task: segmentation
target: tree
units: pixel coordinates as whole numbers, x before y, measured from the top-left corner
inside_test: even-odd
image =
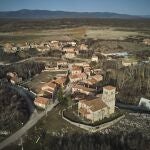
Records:
[[[60,103],[64,102],[63,101],[63,97],[64,99],[63,94],[63,90],[64,89],[60,88],[57,93],[57,98]]]

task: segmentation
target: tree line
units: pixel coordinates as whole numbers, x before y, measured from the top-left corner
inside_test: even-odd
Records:
[[[1,65],[0,68],[0,77],[1,79],[6,77],[6,74],[9,72],[15,72],[19,75],[18,76],[23,78],[23,80],[25,80],[37,74],[41,73],[41,71],[45,69],[45,64],[40,62],[29,61],[27,62],[26,62],[15,64],[5,66],[7,65]]]
[[[75,133],[71,135],[69,134],[67,134],[63,136],[44,136],[46,135],[40,137],[42,137],[38,144],[34,144],[34,146],[32,142],[32,146],[29,144],[24,144],[24,148],[26,148],[27,149],[32,147],[33,149],[40,150],[86,150],[149,150],[150,148],[150,144],[149,146],[150,139],[138,131],[134,131],[132,132],[127,132],[109,133],[105,134],[99,133],[87,134]]]
[[[117,96],[118,100],[124,103],[137,104],[139,101],[141,97],[143,97],[150,98],[150,65],[145,63],[142,63],[135,66],[124,67],[122,68],[111,69],[111,71],[107,71],[105,75],[104,74],[105,83],[108,83],[113,85],[116,86],[119,93]]]
[[[2,131],[6,131],[13,132],[17,129],[29,119],[30,114],[27,103],[26,102],[24,98],[15,91],[10,88],[10,87],[2,85],[0,85],[0,130]]]

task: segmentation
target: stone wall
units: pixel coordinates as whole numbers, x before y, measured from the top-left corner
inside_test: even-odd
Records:
[[[118,122],[126,116],[124,115],[123,115],[119,117],[118,118],[106,123],[96,126],[92,126],[79,123],[72,121],[68,119],[63,115],[64,113],[63,112],[66,110],[63,110],[62,115],[62,118],[71,124],[83,129],[89,131],[90,132],[94,132],[99,131],[103,129],[107,128],[113,125]]]

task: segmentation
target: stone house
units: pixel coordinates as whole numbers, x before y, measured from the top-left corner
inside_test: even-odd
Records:
[[[103,93],[101,97],[95,98],[91,100],[88,100],[86,99],[78,102],[78,115],[79,115],[89,120],[93,123],[100,120],[105,119],[103,118],[108,117],[115,112],[115,96],[116,88],[111,86],[106,86],[104,87],[103,88]]]
[[[54,80],[53,79],[53,83],[57,85],[59,87],[64,88],[66,84],[67,78],[68,77],[60,77],[58,78]]]
[[[97,90],[98,84],[99,83],[103,80],[103,76],[101,75],[93,75],[95,76],[90,76],[89,79],[83,81],[83,82],[85,85],[85,86],[93,88],[96,88]]]
[[[67,68],[68,66],[68,65],[67,61],[58,61],[57,64],[57,68]]]
[[[72,88],[72,94],[76,92],[78,92],[86,95],[93,96],[94,96],[96,92],[95,89],[85,87],[81,85],[74,85]]]
[[[72,74],[69,76],[70,82],[73,82],[71,83],[76,82],[83,80],[86,80],[87,79],[87,75],[85,73],[81,73],[79,74],[73,74],[72,76]]]
[[[77,74],[81,74],[83,72],[83,68],[79,66],[73,65],[71,68],[71,74],[73,75]]]
[[[72,52],[76,52],[76,48],[74,47],[63,47],[63,52],[67,52],[65,53]]]
[[[43,96],[44,94],[45,96],[53,99],[56,93],[57,89],[57,85],[51,81],[51,82],[44,84],[41,89],[43,91],[41,92]]]
[[[85,118],[89,120],[91,120],[92,124],[93,123],[100,120],[104,119],[105,117],[109,117],[109,109],[108,107],[101,99],[97,98],[96,99],[90,100],[89,101],[85,100],[79,101],[78,106],[78,114]]]
[[[62,46],[61,48],[61,45],[59,41],[51,41],[49,44],[50,48],[54,50],[61,50]]]
[[[66,54],[65,52],[65,57],[69,59],[75,58],[76,56],[76,52],[67,52]]]

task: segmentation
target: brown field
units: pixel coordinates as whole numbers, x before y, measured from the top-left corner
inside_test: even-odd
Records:
[[[58,40],[79,40],[84,38],[85,39],[91,38],[95,39],[114,40],[123,40],[129,37],[134,37],[134,36],[138,37],[139,36],[143,36],[147,37],[150,35],[147,33],[141,33],[141,31],[130,31],[118,28],[112,27],[97,27],[85,26],[81,26],[83,27],[78,27],[65,29],[61,28],[62,29],[56,29],[38,30],[39,31],[32,30],[28,30],[25,32],[21,31],[7,32],[0,32],[0,43],[11,42],[16,42],[35,41],[39,41]]]

